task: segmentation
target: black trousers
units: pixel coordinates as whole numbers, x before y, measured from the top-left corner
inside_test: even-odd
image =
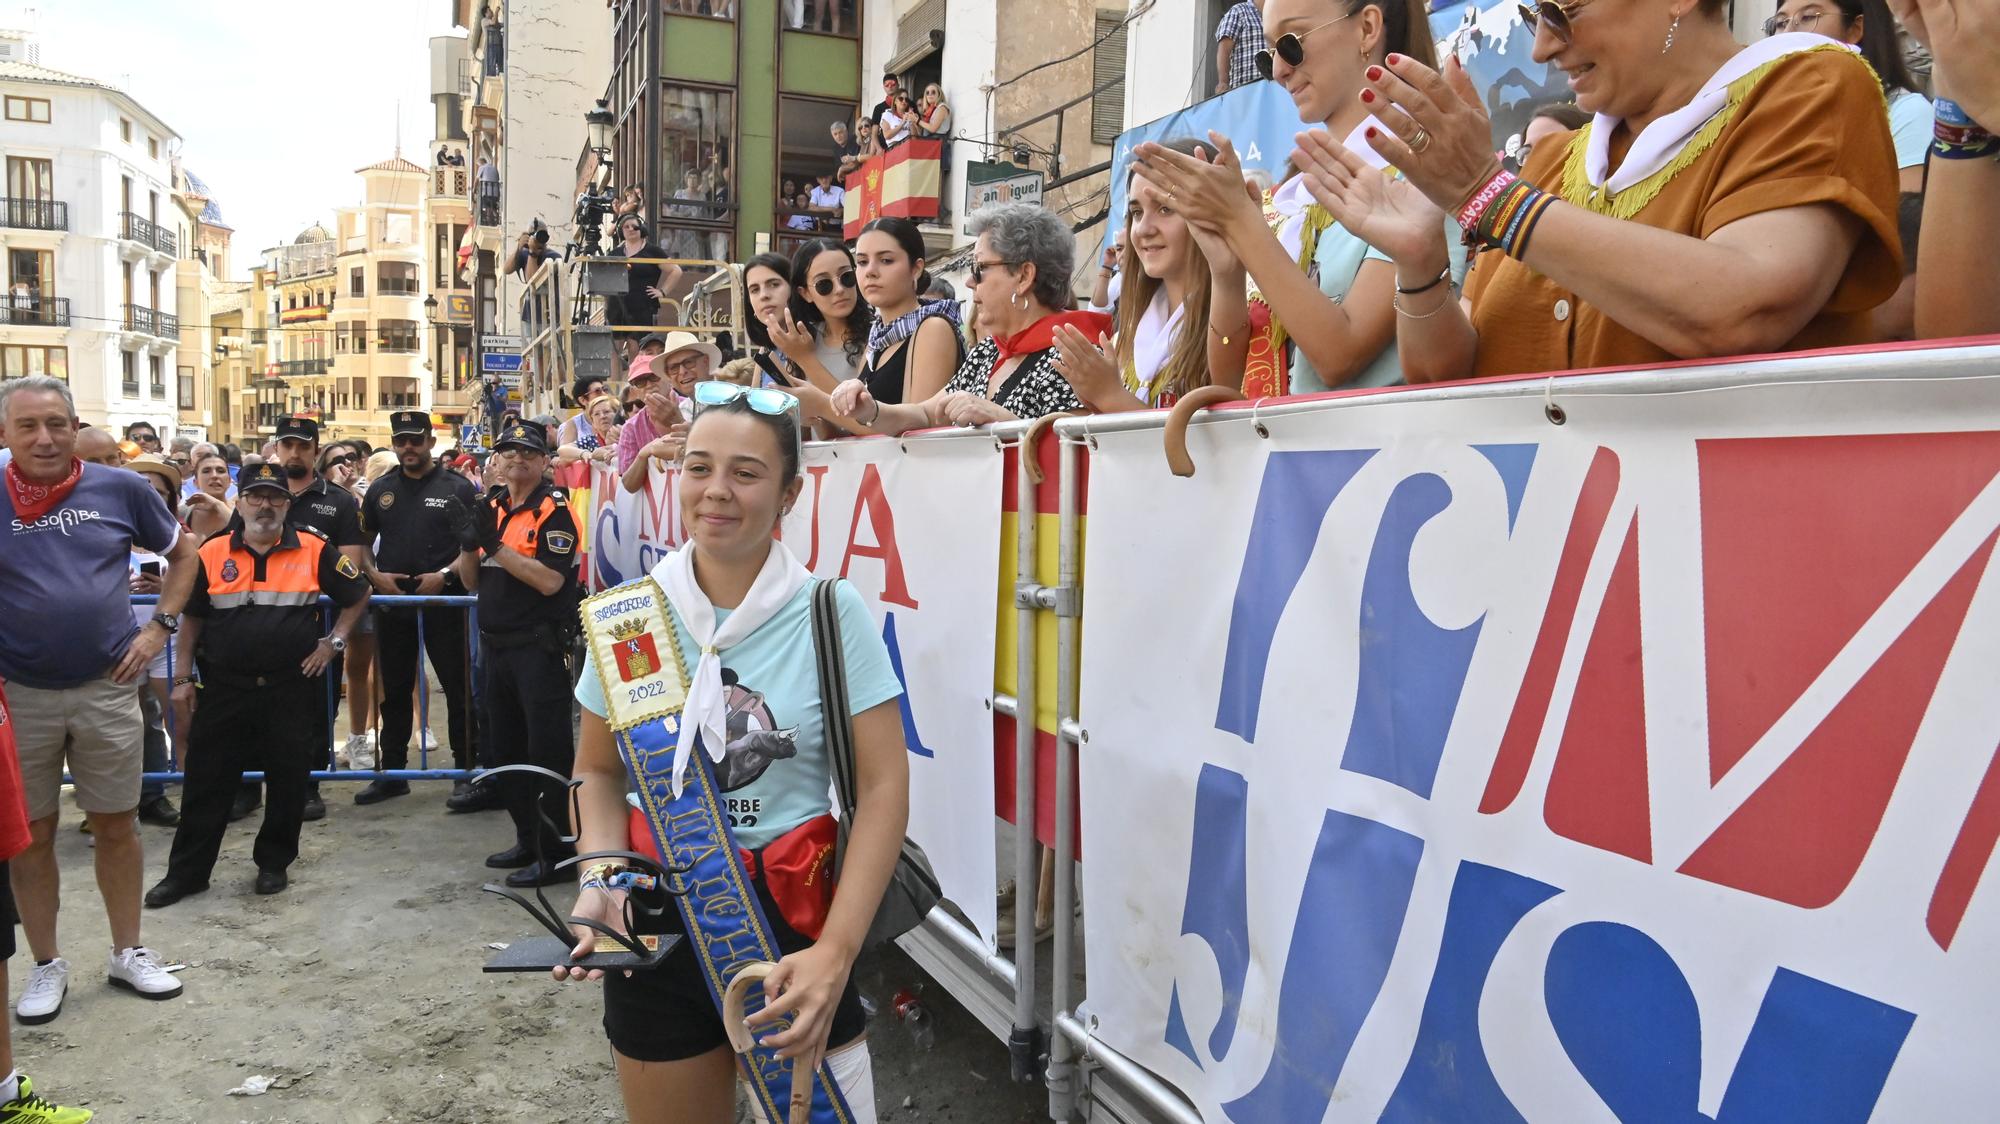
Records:
[[[380,766],[385,769],[407,769],[414,722],[412,695],[418,678],[418,620],[422,621],[424,647],[445,699],[448,723],[447,736],[456,769],[469,769],[472,765],[471,747],[467,732],[469,681],[464,610],[454,607],[420,609],[392,608],[374,610],[382,692],[380,740]]]
[[[487,745],[493,766],[524,764],[539,766],[569,778],[573,762],[570,680],[563,652],[551,644],[535,642],[511,644],[481,636],[482,681],[480,695]],[[545,778],[507,776],[491,783],[505,783],[504,793],[519,845],[534,848],[538,835],[543,852],[553,858],[566,857],[571,849],[556,838],[537,813],[537,796],[541,797],[539,809],[568,834],[568,792]]]
[[[206,884],[217,860],[232,802],[246,770],[262,769],[268,796],[252,855],[259,870],[285,870],[297,857],[308,773],[313,765],[324,722],[323,679],[298,676],[293,670],[287,678],[262,687],[207,676],[198,696],[186,755],[182,813],[170,854],[167,877],[192,884]]]

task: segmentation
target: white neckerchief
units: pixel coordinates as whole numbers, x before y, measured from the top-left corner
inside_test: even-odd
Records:
[[[1652,122],[1635,139],[1620,167],[1607,178],[1610,141],[1621,119],[1598,113],[1592,120],[1585,156],[1585,171],[1592,188],[1607,188],[1615,194],[1641,182],[1670,164],[1709,120],[1728,103],[1728,85],[1759,67],[1792,54],[1837,43],[1819,34],[1800,32],[1770,36],[1736,53],[1711,76],[1687,105]],[[1845,44],[1838,44],[1852,51],[1857,49]]]
[[[1139,393],[1145,394],[1171,353],[1174,333],[1184,317],[1185,303],[1169,309],[1165,286],[1161,284],[1134,331],[1133,350],[1133,365]],[[1154,401],[1148,400],[1148,406],[1159,405]]]
[[[1293,261],[1299,261],[1302,255],[1306,209],[1315,202],[1301,175],[1295,175],[1274,189],[1272,207],[1282,220],[1276,235]],[[1343,145],[1370,166],[1378,168],[1386,167],[1387,163],[1366,140],[1366,131],[1369,127],[1386,128],[1371,114],[1357,125],[1343,141]]]
[[[676,798],[681,794],[684,775],[698,734],[703,736],[711,761],[721,763],[726,752],[726,693],[722,684],[720,652],[745,640],[790,601],[812,576],[786,547],[773,539],[766,561],[742,602],[718,628],[713,605],[695,580],[693,565],[695,546],[691,543],[667,555],[651,573],[701,652],[688,689],[673,763],[672,790]]]

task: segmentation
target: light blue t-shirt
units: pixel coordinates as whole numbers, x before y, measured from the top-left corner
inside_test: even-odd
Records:
[[[827,757],[811,617],[811,582],[746,639],[721,653],[729,707],[727,728],[731,743],[723,761],[714,767],[738,844],[746,848],[761,847],[798,825],[829,811],[831,772]],[[843,583],[837,597],[850,707],[856,715],[903,694],[877,625],[858,592]],[[574,693],[581,706],[600,716],[606,713],[604,686],[594,663],[587,661]],[[699,651],[688,631],[676,622],[676,637],[690,673],[698,661]],[[718,627],[730,611],[717,609]]]
[[[1933,104],[1921,94],[1910,90],[1898,89],[1889,96],[1888,110],[1898,170],[1924,165],[1935,132]]]
[[[1338,304],[1343,301],[1365,260],[1388,262],[1392,260],[1335,222],[1322,231],[1315,249],[1314,261],[1320,290]],[[1339,388],[1391,386],[1403,382],[1398,349],[1393,336],[1382,352],[1352,379]],[[1290,394],[1311,394],[1337,389],[1324,382],[1302,349],[1293,344],[1290,365]],[[1444,222],[1454,285],[1462,284],[1466,271],[1466,252],[1458,225],[1449,215]],[[1420,300],[1436,300],[1426,293]]]

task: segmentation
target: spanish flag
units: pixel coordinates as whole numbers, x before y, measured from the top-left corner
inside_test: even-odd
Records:
[[[1034,830],[1037,840],[1053,848],[1056,817],[1057,646],[1055,613],[1038,612],[1035,633],[1037,677],[1033,721],[1035,727],[1036,789],[1032,799]],[[1002,490],[1000,582],[997,607],[995,686],[998,694],[1017,697],[1017,611],[1013,592],[1019,576],[1017,537],[1023,517],[1018,467],[1019,444],[1006,448]],[[1053,586],[1060,580],[1060,487],[1057,440],[1052,432],[1039,440],[1036,451],[1045,479],[1034,491],[1037,565],[1036,581]],[[1008,823],[1019,823],[1021,802],[1016,791],[1016,719],[994,712],[994,754],[996,814]],[[1083,477],[1078,486],[1079,519],[1087,514],[1088,458],[1079,454],[1077,462]],[[1076,844],[1081,850],[1080,804],[1072,807]]]
[[[941,182],[941,141],[934,139],[911,139],[868,161],[846,179],[844,201],[844,237],[851,240],[859,235],[861,227],[874,219],[887,216],[913,220],[935,218],[939,213]]]

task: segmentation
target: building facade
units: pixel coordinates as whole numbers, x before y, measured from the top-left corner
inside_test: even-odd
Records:
[[[223,218],[221,208],[208,186],[176,160],[173,167],[174,197],[177,214],[176,234],[180,247],[176,288],[180,329],[174,385],[175,433],[205,441],[214,422],[212,303],[221,286],[227,283],[233,230]]]
[[[285,245],[266,252],[265,273],[269,305],[266,316],[276,330],[272,377],[282,381],[285,408],[277,413],[297,411],[330,425],[340,421],[332,369],[336,341],[331,319],[335,298],[338,250],[332,233],[316,222]]]
[[[427,353],[432,385],[432,409],[442,422],[460,431],[476,415],[479,396],[479,375],[475,358],[475,280],[481,267],[472,235],[472,189],[475,167],[470,160],[463,106],[472,86],[472,65],[465,36],[441,36],[430,39],[434,122],[426,200],[426,274],[430,292],[424,303],[430,332]],[[488,253],[486,300],[492,301],[492,255]]]
[[[425,371],[425,202],[431,179],[428,169],[400,156],[357,170],[363,181],[363,204],[337,210],[334,234],[336,253],[329,326],[333,345],[327,398],[314,397],[314,407],[334,411],[336,433],[364,438],[376,445],[389,445],[389,416],[393,411],[430,408],[431,390]],[[288,334],[279,337],[286,348],[293,342]],[[288,352],[279,356],[280,362],[295,357]]]
[[[168,432],[177,420],[177,364],[181,332],[177,308],[179,242],[170,157],[178,135],[134,99],[106,83],[20,61],[0,61],[0,151],[6,162],[6,194],[0,201],[0,254],[4,254],[6,299],[0,306],[0,375],[51,374],[69,380],[83,420],[116,428],[143,419]],[[0,60],[26,60],[29,45],[19,33],[0,33]]]
[[[552,248],[561,251],[576,207],[576,169],[571,157],[585,134],[584,115],[591,109],[609,71],[611,21],[605,0],[451,0],[453,25],[464,29],[470,81],[458,99],[470,173],[474,324],[468,336],[520,333],[517,309],[527,286],[507,270],[518,240],[539,220],[552,231]],[[530,388],[529,401],[552,409],[561,389],[545,383]],[[439,84],[434,52],[434,101]]]

